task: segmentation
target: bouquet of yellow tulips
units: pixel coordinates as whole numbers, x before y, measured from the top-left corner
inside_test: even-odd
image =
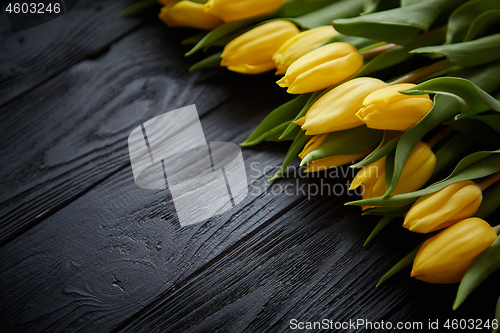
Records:
[[[495,97],[500,90],[500,34],[497,23],[500,16],[500,0],[411,0],[391,1],[369,0],[160,0],[162,7],[159,18],[169,26],[207,30],[185,41],[194,45],[187,56],[202,50],[215,52],[192,66],[192,70],[220,66],[241,74],[258,74],[274,70],[280,77],[276,84],[295,97],[271,112],[240,146],[254,146],[265,140],[292,141],[286,157],[271,181],[280,177],[295,157],[299,156],[306,172],[313,172],[350,164],[359,171],[352,181],[350,189],[360,188],[362,199],[346,204],[361,206],[364,214],[383,216],[366,243],[392,221],[401,220],[403,228],[428,235],[420,246],[401,260],[380,280],[379,284],[407,266],[413,265],[410,276],[429,283],[460,283],[453,309],[457,308],[491,273],[500,268],[500,226],[486,219],[500,206],[500,137],[500,101]],[[126,13],[133,12],[147,5],[150,1],[138,3]],[[500,301],[496,320],[500,319]]]

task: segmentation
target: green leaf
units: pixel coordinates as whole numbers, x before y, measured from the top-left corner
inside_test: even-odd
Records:
[[[460,133],[457,133],[449,140],[444,144],[435,152],[436,160],[436,165],[431,179],[439,175],[446,170],[448,166],[455,165],[477,144],[475,140],[468,136]]]
[[[466,41],[472,40],[480,36],[484,35],[488,28],[500,21],[500,9],[489,10],[484,12],[476,17],[472,22],[470,26],[464,39]]]
[[[406,131],[401,137],[397,144],[395,160],[394,171],[390,184],[387,188],[385,196],[387,196],[391,194],[397,186],[405,164],[411,153],[420,140],[430,131],[444,122],[456,115],[459,109],[459,103],[453,98],[447,96],[437,95],[434,100],[434,105],[430,112],[418,123]]]
[[[273,12],[273,17],[298,17],[313,12],[322,8],[338,1],[339,0],[287,0],[283,6],[274,13]]]
[[[365,1],[362,14],[364,15],[380,11],[391,9],[399,6],[399,0],[365,0]]]
[[[403,167],[414,148],[423,137],[430,131],[458,113],[460,109],[460,104],[457,98],[439,94],[435,96],[433,109],[418,123],[404,133],[401,137],[397,144],[396,153],[396,160],[391,185],[388,189],[386,194],[390,194],[396,187],[400,177]],[[479,67],[474,70],[470,69],[455,72],[454,74],[468,79],[478,86],[488,91],[496,89],[500,83],[500,63],[498,64],[483,66]]]
[[[404,45],[408,44],[416,37],[419,32],[428,30],[440,14],[446,10],[461,5],[465,0],[428,0],[426,1],[419,1],[406,6],[347,19],[338,19],[333,22],[334,28],[341,33],[348,35],[352,35]]]
[[[302,16],[295,18],[294,21],[298,21],[302,27],[313,28],[331,24],[332,20],[340,18],[348,18],[356,16],[360,14],[363,10],[363,4],[365,0],[342,0],[326,6],[320,9]]]
[[[500,207],[500,182],[497,182],[489,187],[483,191],[483,199],[480,206],[478,210],[474,215],[475,216],[485,219]]]
[[[361,214],[362,216],[369,215],[378,215],[396,217],[404,217],[405,213],[408,211],[411,206],[411,203],[410,205],[406,205],[399,207],[377,207],[366,210]]]
[[[495,271],[500,268],[500,237],[498,237],[496,241],[477,258],[469,268],[465,274],[460,284],[455,301],[453,305],[453,310],[455,310],[459,307],[472,291],[478,287],[485,279]]]
[[[303,106],[298,114],[295,116],[294,121],[296,121],[306,115],[306,114],[309,109],[314,103],[324,92],[324,90],[320,90],[322,91],[318,91],[311,93],[300,95],[303,96],[307,96],[307,101]],[[282,135],[284,137],[288,135],[297,128],[299,128],[299,126],[293,122],[285,129],[285,130]]]
[[[317,47],[319,47],[336,42],[343,42],[348,43],[354,46],[358,49],[360,49],[378,42],[374,40],[361,37],[351,36],[346,35],[339,33],[338,33],[320,45]]]
[[[423,243],[419,244],[414,250],[407,255],[392,267],[379,281],[376,286],[377,287],[379,286],[388,279],[406,267],[412,264],[414,259],[416,256],[420,248]]]
[[[372,73],[398,64],[406,60],[412,56],[409,52],[413,49],[428,45],[440,44],[444,41],[445,35],[444,29],[436,29],[436,30],[419,36],[411,43],[406,46],[396,46],[380,54],[365,64],[357,76],[366,76]]]
[[[391,183],[390,183],[393,178],[394,171],[395,157],[396,153],[397,152],[393,151],[386,156],[384,171],[385,178],[386,182],[386,188],[390,188]]]
[[[435,54],[447,57],[452,62],[455,64],[463,67],[476,66],[496,61],[500,59],[500,34],[495,34],[474,40],[460,43],[421,47],[411,51],[411,53],[428,53]]]
[[[305,131],[300,131],[292,143],[288,151],[282,164],[278,170],[273,177],[272,177],[267,181],[273,181],[281,176],[286,169],[293,160],[295,158],[311,137],[306,135],[305,136]]]
[[[463,119],[457,120],[452,120],[446,123],[457,131],[468,136],[470,142],[480,142],[485,144],[494,148],[496,142],[500,142],[500,133],[496,132],[490,125],[476,118],[482,119],[482,115],[478,116],[469,116]],[[493,122],[491,125],[495,125]]]
[[[281,131],[288,127],[292,120],[302,108],[308,100],[310,94],[303,94],[280,106],[267,115],[264,119],[250,135],[245,141],[240,144],[242,147],[252,146],[261,142],[270,135],[269,131],[270,131],[286,123],[286,125]]]
[[[210,68],[219,67],[220,65],[222,52],[218,52],[204,59],[193,65],[189,68],[189,71],[192,72],[196,70]]]
[[[476,115],[467,117],[467,121],[468,120],[472,119],[480,121],[487,125],[495,131],[500,133],[500,114],[483,114],[481,115]]]
[[[500,111],[500,102],[486,92],[478,86],[468,80],[462,78],[444,77],[440,77],[425,82],[404,91],[402,93],[411,95],[432,94],[438,94],[451,96],[457,99],[461,105],[461,114],[456,118],[458,119],[471,114],[477,114],[492,109],[496,111]]]
[[[500,297],[497,303],[495,314],[495,318],[497,321],[497,323],[500,323]],[[496,333],[500,332],[500,325],[493,329],[492,333]]]
[[[264,140],[266,141],[273,141],[278,142],[289,141],[293,141],[297,135],[301,130],[300,127],[296,127],[296,128],[286,135],[283,135],[283,131],[279,132],[276,133],[269,136]]]
[[[500,2],[497,0],[473,0],[464,4],[458,8],[450,15],[446,40],[446,44],[456,43],[464,40],[473,21],[479,17],[483,13],[492,9],[500,9]]]
[[[388,139],[386,133],[384,133],[384,140],[380,142],[379,146],[375,149],[361,161],[351,166],[351,168],[361,168],[373,163],[387,155],[396,149],[397,144],[399,140],[399,137],[394,138],[386,143]]]
[[[497,62],[475,67],[471,67],[463,68],[451,72],[446,76],[451,77],[459,77],[464,78],[469,80],[478,86],[486,92],[491,93],[500,88],[500,62]]]
[[[340,131],[330,132],[327,136],[316,149],[311,152],[304,157],[301,163],[303,165],[311,162],[317,160],[331,156],[340,155],[355,155],[363,153],[374,148],[383,139],[383,131],[370,129],[364,125],[354,128]]]
[[[125,9],[118,14],[123,17],[134,15],[144,11],[149,10],[148,9],[158,5],[158,4],[157,0],[141,0],[143,1],[138,1],[133,4]]]
[[[291,122],[291,120],[289,120],[263,133],[258,137],[252,141],[248,142],[244,142],[239,145],[243,147],[248,147],[256,145],[260,143],[265,140],[276,141],[280,141],[278,140],[272,140],[274,139],[278,139],[281,135],[282,133],[287,127]]]
[[[393,217],[391,216],[384,216],[377,224],[369,236],[364,243],[363,246],[366,246],[376,235],[390,223],[393,219]]]
[[[202,49],[212,45],[220,39],[236,31],[241,29],[255,24],[263,20],[263,17],[253,18],[242,20],[229,22],[225,23],[218,27],[212,30],[207,34],[188,52],[184,55],[189,56],[193,54]]]
[[[346,203],[346,205],[367,206],[397,207],[412,203],[420,196],[435,192],[453,183],[464,180],[482,178],[500,171],[500,150],[494,151],[482,151],[471,154],[462,159],[452,173],[445,179],[435,183],[423,189],[413,192],[381,198],[372,198],[354,201]]]
[[[207,32],[202,32],[192,36],[185,39],[181,42],[181,45],[194,45],[198,43],[202,39],[206,36]]]

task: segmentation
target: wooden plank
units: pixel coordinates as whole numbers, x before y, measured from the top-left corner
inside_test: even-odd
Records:
[[[262,228],[298,200],[297,196],[286,196],[264,192],[270,185],[263,176],[252,178],[251,194],[240,206],[209,221],[183,228],[178,225],[172,201],[167,191],[156,191],[140,189],[134,182],[131,169],[127,167],[104,181],[98,186],[0,249],[3,260],[0,264],[0,282],[3,286],[1,291],[0,320],[5,329],[34,331],[95,330],[108,331],[139,310],[167,289],[173,288],[188,276],[195,274],[202,267],[214,265],[228,248],[237,244],[242,237],[251,237],[256,228]],[[236,105],[228,103],[224,113],[211,113],[202,120],[204,128],[219,128],[221,140],[230,136],[236,141],[243,140],[246,133],[221,122],[223,116],[233,114]],[[246,163],[267,161],[266,165],[275,166],[283,156],[270,151],[245,151]]]
[[[302,200],[286,213],[263,228],[258,228],[252,237],[242,241],[217,262],[192,275],[182,283],[164,293],[142,311],[116,328],[113,332],[205,332],[209,331],[240,332],[252,331],[265,332],[286,332],[290,330],[293,319],[303,322],[320,322],[324,319],[338,323],[362,320],[374,323],[389,322],[394,326],[394,332],[413,331],[409,329],[395,329],[399,322],[423,326],[415,331],[429,331],[429,322],[438,321],[442,331],[447,319],[470,319],[486,321],[492,319],[498,294],[489,290],[498,291],[497,281],[500,276],[500,271],[490,277],[480,289],[456,312],[450,310],[458,285],[431,285],[410,279],[408,270],[375,289],[375,284],[388,268],[413,247],[416,239],[410,237],[398,226],[380,236],[376,243],[364,249],[361,245],[368,231],[368,226],[358,217],[359,211],[340,207],[342,199],[323,196],[310,201]],[[387,331],[391,330],[373,330],[349,326],[344,330],[333,330],[350,332]]]
[[[82,0],[66,14],[44,24],[22,31],[14,33],[10,31],[10,27],[6,17],[2,21],[0,36],[2,47],[0,55],[0,105],[3,105],[49,79],[82,60],[98,56],[106,51],[110,44],[123,37],[142,23],[143,18],[123,18],[118,16],[119,12],[131,4],[131,0],[107,1],[102,0],[88,1]]]
[[[256,101],[248,105],[245,117],[254,116],[252,125],[244,122],[244,129],[248,131],[270,110],[290,97],[273,85],[272,77],[260,88],[268,91],[263,92],[255,87],[257,82],[262,83],[261,79],[245,77],[219,70],[189,74],[187,70],[191,62],[183,57],[183,51],[178,44],[182,37],[170,35],[160,22],[140,29],[111,47],[108,53],[97,59],[83,61],[0,109],[2,120],[0,124],[0,137],[3,143],[0,151],[5,162],[0,170],[2,189],[0,195],[1,209],[0,242],[6,242],[59,209],[104,180],[114,172],[127,166],[129,162],[126,138],[135,127],[161,113],[195,103],[201,116],[233,98],[252,99],[257,91],[264,98],[271,99],[275,94],[279,97],[264,106]],[[236,114],[228,119],[236,126],[241,116]],[[213,134],[213,141],[220,141],[218,134]],[[223,84],[230,79],[233,84]]]

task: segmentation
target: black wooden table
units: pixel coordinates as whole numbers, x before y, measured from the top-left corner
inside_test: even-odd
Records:
[[[410,279],[408,269],[375,289],[381,275],[421,241],[395,223],[366,247],[361,246],[377,220],[360,216],[359,208],[342,206],[353,196],[308,193],[310,186],[345,184],[346,179],[326,173],[306,178],[290,174],[272,184],[266,181],[282,162],[288,143],[267,143],[243,150],[250,193],[238,207],[204,222],[185,227],[179,226],[169,190],[145,190],[134,184],[126,138],[140,124],[164,112],[192,104],[197,107],[207,141],[242,142],[267,113],[291,97],[275,85],[273,75],[243,76],[220,69],[191,73],[187,70],[195,61],[182,55],[189,49],[179,42],[193,32],[167,28],[152,16],[120,18],[118,13],[132,3],[128,0],[111,1],[81,1],[65,15],[36,27],[13,34],[2,11],[0,51],[1,220],[0,229],[0,332],[80,331],[89,332],[141,331],[192,332],[289,331],[292,322],[331,320],[336,323],[362,320],[374,322],[421,322],[426,332],[429,321],[439,321],[441,327],[447,319],[492,319],[499,290],[497,273],[478,289],[457,312],[450,310],[457,285],[434,286]],[[365,331],[349,327],[344,331]]]

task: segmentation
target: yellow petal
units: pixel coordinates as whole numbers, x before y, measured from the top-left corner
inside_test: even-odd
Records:
[[[307,143],[302,151],[298,156],[302,159],[308,154],[316,149],[324,140],[327,136],[329,134],[323,134],[325,135],[320,135],[312,137]]]
[[[227,67],[229,70],[243,74],[260,74],[268,71],[273,69],[274,67],[274,63],[272,62],[267,62],[269,63],[265,63],[256,65],[242,64],[233,66],[229,66]]]
[[[456,283],[461,281],[466,271],[478,256],[496,240],[497,236],[495,232],[487,222],[478,218],[469,218],[459,222],[444,230],[428,240],[422,245],[415,258],[411,275],[417,279],[427,282],[440,284],[447,283]]]
[[[183,1],[175,2],[171,1],[169,2],[165,2],[166,6],[162,7],[160,14],[157,16],[170,27],[186,27],[207,30],[213,29],[222,24],[223,22],[220,18],[204,11],[204,5],[190,1]]]
[[[364,99],[367,95],[376,90],[386,86],[386,83],[380,80],[372,78],[357,78],[348,81],[334,88],[321,97],[311,106],[306,115],[302,129],[308,131],[308,133],[317,134],[325,133],[353,128],[365,124],[355,114],[361,106]]]
[[[405,98],[392,101],[387,104],[375,103],[369,105],[359,110],[355,115],[370,128],[379,129],[405,131],[420,121],[433,107],[433,103],[430,99],[420,98]]]
[[[260,16],[274,12],[282,6],[285,0],[210,0],[205,5],[205,10],[208,12],[218,16],[227,22],[244,19],[252,17]]]
[[[405,216],[404,227],[414,232],[426,233],[445,228],[473,215],[478,209],[482,201],[482,192],[478,185],[469,180],[466,180],[451,184],[437,192],[420,197],[413,205]]]
[[[277,82],[281,87],[288,87],[288,92],[294,94],[310,92],[326,88],[339,83],[345,80],[356,73],[362,67],[363,61],[362,57],[355,47],[347,43],[332,43],[313,50],[297,60],[287,69],[286,74],[282,79]]]
[[[331,25],[308,30],[300,33],[291,38],[284,43],[273,56],[277,70],[276,74],[284,74],[289,66],[295,61],[309,52],[333,36],[337,33]]]

